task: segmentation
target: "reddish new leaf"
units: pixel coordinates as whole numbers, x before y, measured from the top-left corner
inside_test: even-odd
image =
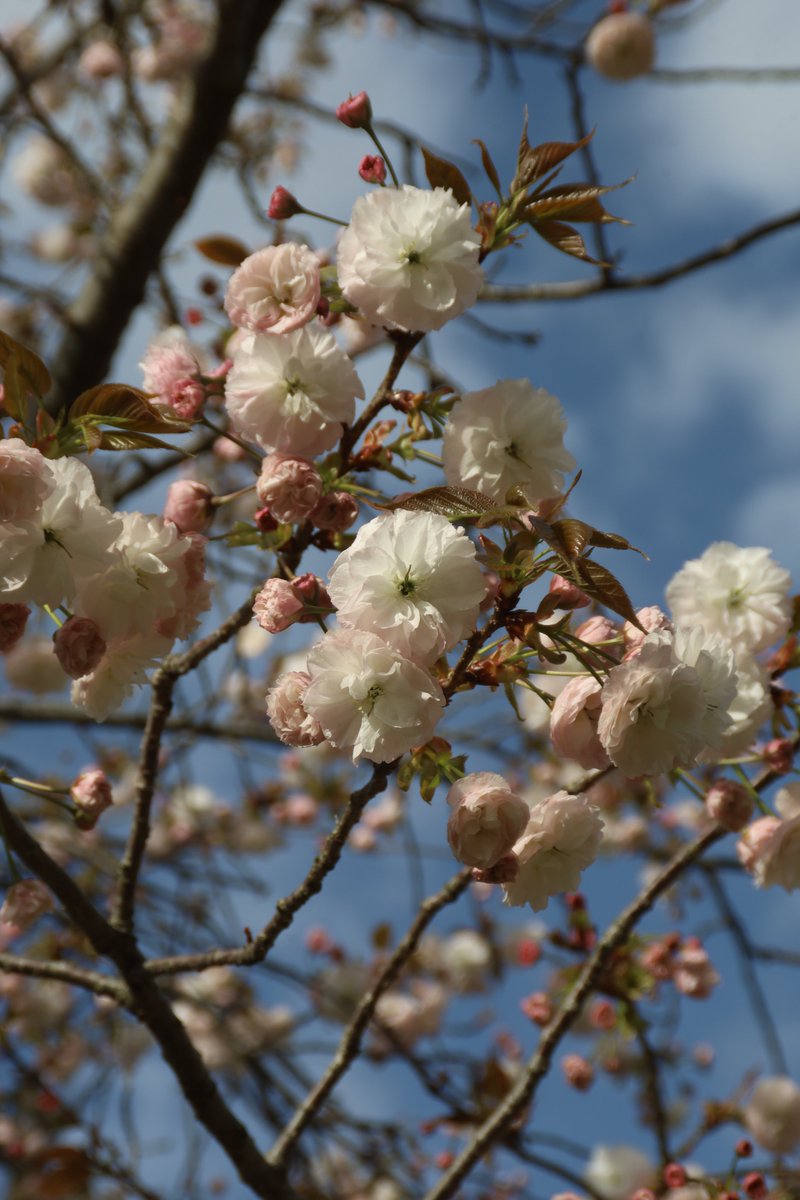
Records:
[[[545,193],[536,195],[520,211],[520,216],[527,221],[537,221],[548,218],[564,217],[577,222],[606,223],[614,222],[627,225],[631,223],[607,212],[599,198],[617,188],[603,187],[580,183],[555,186]]]
[[[528,187],[532,183],[546,175],[577,150],[586,145],[593,136],[594,130],[577,142],[547,142],[534,147],[530,146],[527,134],[528,119],[526,113],[518,151],[517,170],[511,185],[512,194]]]
[[[179,420],[168,409],[152,404],[148,393],[130,385],[117,383],[106,383],[91,388],[81,394],[71,405],[68,415],[69,422],[80,424],[92,423],[124,424],[127,428],[141,432],[184,432],[192,426]]]
[[[434,487],[421,492],[400,497],[384,505],[377,506],[388,512],[401,509],[436,513],[452,519],[457,517],[474,518],[494,510],[496,505],[490,498],[479,492],[459,487]]]
[[[459,204],[471,204],[471,193],[468,183],[459,169],[456,165],[436,155],[422,146],[421,148],[425,164],[425,170],[427,178],[432,187],[438,187],[451,190],[454,197]]]
[[[534,222],[531,226],[535,232],[555,248],[569,255],[598,266],[609,266],[610,264],[600,261],[589,254],[582,237],[575,229],[568,225],[552,220]]]
[[[195,248],[210,261],[227,266],[237,267],[251,252],[245,245],[237,240],[226,235],[214,235],[195,241]]]
[[[7,371],[11,360],[15,360],[16,378],[16,386],[42,399],[52,387],[52,380],[48,369],[36,353],[6,333],[0,330],[0,366]]]
[[[621,584],[608,569],[591,559],[583,558],[571,562],[571,575],[575,582],[590,596],[640,629],[642,628],[627,593]]]
[[[486,174],[496,191],[502,201],[503,195],[498,172],[487,148],[481,139],[473,139],[473,144],[477,144],[480,147],[483,167]]]

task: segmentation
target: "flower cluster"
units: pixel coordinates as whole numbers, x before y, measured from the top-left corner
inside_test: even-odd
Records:
[[[182,535],[173,523],[139,513],[112,513],[99,501],[89,469],[73,457],[46,460],[40,452],[13,438],[0,442],[0,590],[5,608],[27,602],[51,608],[68,604],[73,614],[55,634],[54,652],[65,673],[74,679],[73,701],[101,720],[122,703],[134,684],[144,682],[148,668],[169,650],[176,638],[184,638],[194,629],[210,601],[210,586],[204,579],[204,539],[197,534]]]

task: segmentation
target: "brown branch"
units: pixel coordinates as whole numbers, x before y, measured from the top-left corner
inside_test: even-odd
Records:
[[[421,905],[416,917],[371,988],[366,992],[342,1036],[335,1054],[326,1070],[289,1122],[270,1152],[268,1160],[276,1166],[283,1166],[303,1133],[358,1054],[363,1036],[381,997],[396,979],[414,951],[423,932],[442,908],[454,902],[465,890],[471,879],[471,871],[463,870],[455,876],[436,894],[427,898]]]
[[[397,761],[373,766],[372,776],[362,788],[352,794],[346,807],[302,883],[276,904],[274,915],[257,937],[243,947],[217,950],[150,960],[145,963],[145,968],[153,975],[177,974],[221,965],[250,966],[263,961],[282,932],[290,926],[296,914],[312,897],[320,892],[325,878],[337,865],[350,832],[358,821],[368,801],[383,791]]]
[[[188,733],[197,737],[249,741],[278,745],[278,740],[270,725],[266,722],[196,720],[189,717],[169,717],[163,729],[169,733]],[[97,729],[97,721],[83,711],[73,708],[68,704],[56,704],[28,705],[14,701],[0,702],[0,721],[18,721],[28,724],[66,724],[72,726],[90,726]],[[103,723],[103,728],[142,731],[147,723],[147,715],[143,713],[118,713],[108,714]]]
[[[648,912],[658,898],[706,849],[723,836],[723,831],[714,828],[686,846],[659,875],[622,913],[603,936],[554,1019],[543,1032],[537,1050],[529,1061],[521,1077],[503,1101],[478,1130],[471,1141],[428,1194],[424,1200],[443,1200],[454,1195],[462,1182],[495,1141],[504,1137],[522,1111],[534,1097],[538,1085],[549,1069],[556,1048],[578,1018],[584,1003],[595,987],[617,948],[622,945],[642,916]]]
[[[213,155],[225,135],[232,114],[258,54],[260,44],[284,0],[219,0],[217,25],[204,58],[175,95],[170,118],[158,132],[156,148],[136,188],[116,212],[92,262],[92,269],[81,294],[68,311],[68,325],[53,363],[54,387],[47,404],[56,412],[107,374],[113,355],[132,314],[144,298],[147,282],[158,266],[169,237],[189,205]]]
[[[656,82],[678,83],[733,82],[800,82],[800,70],[796,67],[768,67],[758,68],[711,67],[679,69],[658,68],[649,72],[647,78]]]
[[[158,775],[161,744],[172,706],[174,689],[179,679],[197,666],[214,651],[233,637],[252,617],[253,592],[243,604],[213,632],[197,642],[182,654],[168,656],[154,675],[151,702],[140,752],[134,817],[124,855],[119,867],[118,888],[112,911],[112,926],[129,933],[133,927],[133,914],[136,885],[150,830],[150,813]]]
[[[512,303],[526,301],[574,300],[601,293],[645,289],[664,285],[716,262],[730,258],[752,244],[780,231],[800,224],[800,209],[795,209],[778,217],[768,220],[701,253],[661,270],[628,276],[616,275],[611,279],[601,277],[550,284],[518,285],[486,285],[480,293],[479,301],[491,303]]]
[[[394,346],[392,359],[384,377],[373,397],[360,416],[351,426],[345,427],[339,446],[339,453],[342,472],[346,471],[350,453],[355,444],[387,401],[389,395],[405,362],[423,336],[421,333],[405,333],[397,332],[393,334]]]
[[[127,990],[119,981],[95,972],[88,971],[64,962],[56,961],[37,961],[20,956],[3,953],[0,956],[0,972],[44,979],[55,979],[90,991],[97,995],[109,996],[124,1005],[129,999]]]
[[[11,811],[0,794],[0,818],[7,843],[12,852],[49,887],[73,922],[85,935],[96,952],[114,963],[130,991],[129,1009],[148,1028],[160,1047],[164,1059],[172,1069],[198,1119],[226,1152],[243,1182],[258,1196],[270,1200],[294,1200],[282,1174],[266,1162],[247,1131],[225,1102],[183,1025],[145,967],[144,959],[131,935],[117,930],[102,917],[71,878],[40,846]]]

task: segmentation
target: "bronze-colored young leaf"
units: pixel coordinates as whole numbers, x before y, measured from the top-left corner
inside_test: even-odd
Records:
[[[46,395],[52,385],[52,380],[48,369],[36,353],[6,333],[0,330],[0,367],[7,369],[9,361],[12,357],[16,359],[16,368],[18,383],[21,388],[32,393],[41,399]]]
[[[589,254],[582,237],[575,229],[568,225],[552,220],[532,222],[531,228],[553,247],[569,255],[598,266],[609,266],[609,264],[595,258]]]
[[[226,235],[213,235],[194,241],[195,248],[205,257],[211,261],[222,265],[234,267],[239,266],[244,259],[250,255],[251,251],[240,241]]]
[[[608,213],[599,198],[617,188],[611,187],[603,187],[582,183],[556,185],[544,193],[538,194],[529,200],[518,213],[522,218],[530,222],[550,218],[559,218],[563,217],[575,222],[607,223],[614,222],[626,225],[631,222]]]
[[[627,593],[621,584],[608,569],[591,559],[581,558],[571,562],[572,576],[577,584],[590,596],[640,629],[642,628]]]
[[[621,535],[594,530],[589,541],[591,545],[602,548],[611,548],[621,550],[631,550],[636,552],[649,561],[649,557],[645,552],[631,544],[628,540]]]
[[[18,355],[14,351],[7,358],[5,363],[3,385],[3,407],[8,415],[18,421],[23,419],[25,408],[25,389],[20,378],[20,367]]]
[[[147,433],[118,431],[112,430],[102,432],[98,448],[106,450],[121,451],[121,450],[159,448],[185,453],[180,448],[175,446]]]
[[[424,147],[421,147],[425,165],[426,176],[432,188],[439,187],[451,190],[454,197],[459,204],[471,204],[471,193],[468,183],[459,169],[456,165],[436,155]]]
[[[191,424],[178,420],[168,409],[153,404],[146,392],[130,385],[118,383],[107,383],[92,387],[78,396],[71,406],[68,415],[69,422],[84,424],[89,417],[93,423],[124,423],[127,428],[141,432],[184,432],[191,428]]]
[[[527,131],[528,118],[526,111],[518,152],[516,173],[511,185],[512,194],[528,187],[532,183],[546,175],[560,164],[573,153],[587,144],[594,134],[593,130],[583,138],[575,142],[547,142],[531,148],[528,140]]]
[[[483,167],[488,178],[501,200],[503,199],[503,194],[498,172],[487,148],[481,139],[473,139],[473,144],[476,144],[480,147]]]
[[[574,518],[565,518],[553,521],[550,527],[555,539],[549,543],[557,551],[570,559],[577,558],[591,541],[594,530],[589,524]]]
[[[442,486],[427,489],[420,492],[400,497],[384,505],[376,506],[386,511],[401,509],[436,513],[451,518],[476,518],[495,509],[495,502],[482,493],[463,488]]]

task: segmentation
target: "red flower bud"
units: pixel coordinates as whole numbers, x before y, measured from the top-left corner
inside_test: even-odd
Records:
[[[284,187],[278,186],[273,190],[267,211],[268,218],[275,220],[284,220],[303,212],[302,207],[293,195]]]
[[[358,174],[365,182],[377,184],[384,184],[387,175],[385,160],[379,155],[365,155],[360,162],[358,170]]]
[[[336,110],[336,117],[341,123],[350,128],[367,128],[371,122],[372,114],[372,108],[370,100],[366,92],[363,90],[354,96],[349,96],[347,100],[341,103]]]

